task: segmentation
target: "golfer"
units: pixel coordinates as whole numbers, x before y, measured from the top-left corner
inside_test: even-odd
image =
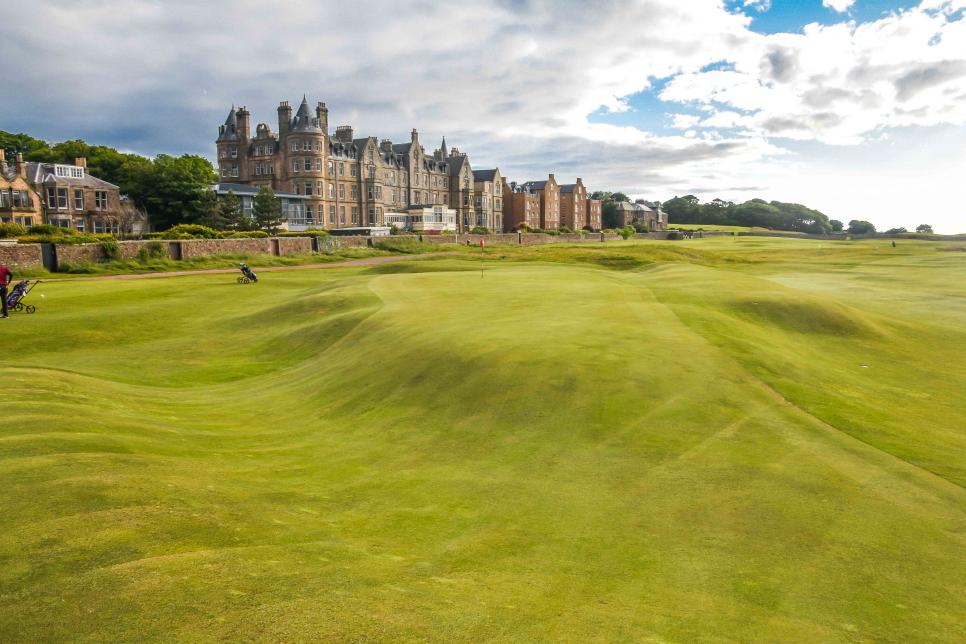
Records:
[[[13,275],[7,266],[0,264],[0,300],[2,300],[2,314],[0,318],[8,318],[8,307],[7,302],[8,292],[8,288],[13,279]]]

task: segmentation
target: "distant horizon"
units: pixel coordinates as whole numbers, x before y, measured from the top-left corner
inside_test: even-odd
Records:
[[[585,3],[499,2],[491,6],[433,6],[361,2],[348,7],[302,2],[279,7],[255,5],[127,2],[121,10],[102,0],[65,6],[45,0],[19,19],[0,25],[0,56],[19,73],[17,99],[0,101],[0,129],[54,142],[76,139],[146,156],[192,154],[215,160],[214,136],[232,104],[248,106],[255,122],[275,123],[275,108],[280,100],[328,103],[331,127],[350,123],[359,134],[404,141],[414,126],[428,151],[444,136],[479,168],[499,167],[510,180],[527,181],[553,173],[567,182],[581,176],[590,190],[622,191],[633,197],[662,201],[689,194],[741,202],[753,198],[804,204],[840,221],[869,220],[882,230],[930,223],[938,234],[966,232],[966,50],[966,0],[881,1],[809,0],[788,5],[764,1],[656,0],[646,5],[594,4],[594,25],[559,18],[589,9]],[[51,53],[49,42],[74,42],[70,49]],[[286,37],[265,37],[264,24]],[[331,29],[330,25],[364,25],[365,29]]]

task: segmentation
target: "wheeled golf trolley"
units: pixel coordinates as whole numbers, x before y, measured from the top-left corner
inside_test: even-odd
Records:
[[[24,312],[30,314],[36,313],[36,306],[32,304],[25,304],[23,301],[27,295],[40,280],[36,280],[32,282],[29,280],[21,280],[12,288],[7,296],[7,307],[9,311]]]
[[[257,283],[258,279],[256,274],[247,264],[243,263],[238,266],[243,274],[236,279],[239,284]]]

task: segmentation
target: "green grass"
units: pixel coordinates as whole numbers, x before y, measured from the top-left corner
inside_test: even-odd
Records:
[[[962,641],[966,635],[966,417],[966,255],[944,244],[712,238],[682,242],[638,242],[489,248],[482,279],[477,249],[383,266],[267,274],[258,285],[240,286],[231,275],[42,284],[32,296],[39,312],[4,321],[5,351],[0,366],[7,401],[0,436],[0,641],[213,640],[312,641]]]

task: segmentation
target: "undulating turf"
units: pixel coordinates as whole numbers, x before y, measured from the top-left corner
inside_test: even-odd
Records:
[[[952,244],[716,238],[690,241],[489,249],[482,279],[478,255],[458,250],[447,256],[365,268],[266,273],[257,285],[239,286],[231,275],[42,284],[31,296],[39,312],[2,321],[4,407],[0,437],[0,641],[221,640],[322,641],[964,641],[966,626],[966,252]]]

